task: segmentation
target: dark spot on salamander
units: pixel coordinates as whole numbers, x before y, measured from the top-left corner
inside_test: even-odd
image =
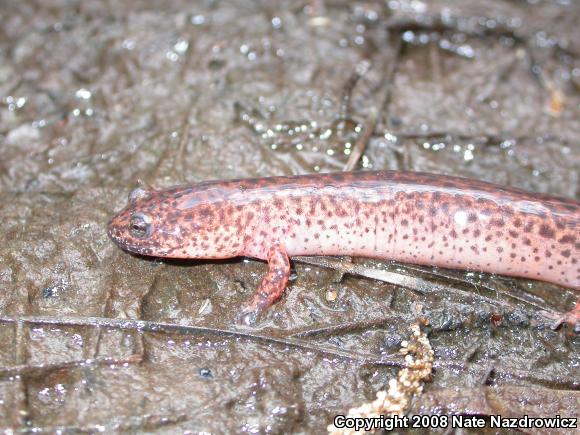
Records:
[[[539,234],[540,235],[545,238],[552,238],[552,240],[555,236],[555,231],[549,226],[545,224],[540,225]]]
[[[561,255],[565,257],[566,258],[570,257],[571,255],[571,251],[569,250],[565,250],[561,252]]]
[[[561,243],[569,243],[571,244],[575,242],[576,240],[576,238],[574,236],[570,235],[565,235],[559,239],[558,242]]]

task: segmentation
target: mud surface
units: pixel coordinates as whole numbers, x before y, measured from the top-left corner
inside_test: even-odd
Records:
[[[396,373],[400,343],[408,338],[408,326],[420,316],[429,320],[436,370],[423,395],[415,398],[411,412],[452,412],[478,414],[579,416],[580,338],[566,328],[554,332],[538,313],[543,309],[570,310],[576,295],[571,291],[536,282],[362,260],[356,263],[427,280],[458,291],[420,291],[297,262],[289,290],[257,328],[243,331],[232,323],[237,309],[250,296],[266,270],[264,263],[243,259],[220,262],[155,262],[121,252],[106,236],[105,225],[138,181],[156,188],[200,180],[341,170],[366,129],[372,131],[358,168],[422,170],[461,175],[580,200],[580,26],[580,5],[573,1],[354,1],[271,2],[27,1],[0,2],[0,429],[51,432],[58,428],[79,432],[117,431],[175,433],[186,431],[269,433],[321,433],[334,415],[372,399]],[[149,320],[146,327],[122,319]]]

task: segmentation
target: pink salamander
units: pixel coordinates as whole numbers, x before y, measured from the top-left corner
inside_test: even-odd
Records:
[[[110,220],[108,229],[109,236],[125,250],[143,255],[176,258],[217,259],[246,256],[267,260],[269,269],[260,286],[243,311],[244,320],[249,321],[279,298],[285,289],[290,272],[289,255],[346,255],[398,260],[404,262],[486,272],[541,280],[580,290],[580,203],[469,179],[423,173],[383,171],[339,173],[206,182],[159,191],[134,190],[130,195],[127,207]],[[576,307],[561,320],[580,325],[580,298]]]

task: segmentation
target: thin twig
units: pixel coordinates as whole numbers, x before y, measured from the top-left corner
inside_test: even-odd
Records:
[[[376,103],[370,107],[369,112],[362,131],[353,148],[343,171],[350,171],[354,170],[359,160],[363,154],[371,137],[375,130],[379,117],[388,112],[388,107],[391,97],[391,91],[395,74],[397,70],[402,50],[402,44],[400,35],[398,35],[396,45],[394,49],[394,54],[393,58],[389,63],[387,71],[381,85],[381,89]]]
[[[350,333],[360,330],[368,330],[374,328],[378,328],[386,325],[399,324],[404,324],[405,320],[401,315],[387,314],[386,316],[378,319],[366,320],[355,322],[350,322],[302,330],[288,333],[287,337],[299,338],[303,338],[315,336],[323,336]]]
[[[537,143],[541,141],[555,141],[565,143],[569,140],[553,134],[538,136],[537,137],[531,136],[505,137],[494,135],[477,135],[461,134],[438,131],[424,132],[400,132],[396,133],[387,129],[379,133],[385,135],[389,134],[397,139],[422,141],[429,140],[437,140],[460,141],[465,142],[480,143],[484,145],[496,145],[508,141],[516,143]]]
[[[344,86],[343,93],[341,100],[341,104],[339,110],[338,119],[346,119],[350,118],[351,114],[351,103],[352,93],[358,82],[368,71],[370,67],[370,62],[365,60],[357,65],[351,75],[347,81]]]
[[[464,296],[466,292],[456,288],[428,281],[420,278],[374,268],[366,267],[358,264],[346,263],[332,258],[322,257],[309,257],[297,256],[292,259],[299,262],[321,267],[335,270],[353,275],[366,277],[407,288],[424,294],[429,293],[445,292],[457,295]],[[497,306],[510,306],[507,302],[486,298],[486,301]]]
[[[125,416],[121,418],[117,418],[109,419],[105,422],[101,423],[88,424],[84,426],[63,425],[59,426],[36,426],[21,433],[60,433],[83,434],[92,434],[104,432],[111,433],[127,432],[132,433],[136,431],[148,433],[157,429],[165,428],[186,422],[192,417],[184,413],[178,413],[180,414],[154,415],[149,414],[141,415]]]
[[[450,286],[431,282],[418,277],[406,275],[396,272],[387,271],[346,262],[330,257],[319,257],[298,256],[291,258],[295,261],[334,270],[344,274],[349,274],[369,278],[410,289],[422,293],[430,293],[445,292],[461,296],[465,296],[467,291]],[[519,295],[508,288],[502,288],[501,293],[515,300],[542,310],[554,308],[542,300],[542,304],[533,300],[529,295]],[[403,267],[410,269],[442,277],[473,286],[477,288],[480,287],[493,292],[498,292],[498,288],[483,284],[476,284],[454,276],[440,272],[434,272],[407,265]],[[506,302],[493,299],[477,294],[481,298],[492,305],[512,308],[513,305]]]
[[[136,331],[161,332],[188,335],[209,334],[226,336],[236,338],[243,338],[277,344],[287,347],[292,347],[307,351],[311,351],[327,357],[340,358],[359,363],[361,367],[374,366],[405,367],[404,361],[398,357],[382,356],[378,361],[375,356],[346,351],[330,346],[323,348],[305,341],[288,337],[278,338],[258,335],[249,332],[226,330],[214,328],[197,326],[187,326],[175,324],[140,320],[114,319],[95,317],[78,318],[72,317],[18,316],[19,317],[1,316],[0,321],[9,323],[18,322],[51,325],[86,326]],[[556,377],[531,376],[531,371],[506,368],[501,365],[494,365],[494,373],[504,378],[512,378],[534,382],[548,386],[557,385],[564,388],[576,388],[580,386],[580,380],[566,380]],[[439,369],[468,371],[475,374],[480,374],[487,370],[488,365],[450,360],[452,361],[434,361],[434,368]],[[47,369],[61,369],[70,368],[65,364],[30,367],[12,367],[22,373],[31,376],[45,374]],[[70,367],[83,367],[87,365],[105,363],[105,359],[72,362]],[[133,356],[126,360],[133,363]],[[120,360],[112,360],[112,364]]]
[[[237,338],[242,338],[296,348],[317,353],[329,357],[341,358],[368,365],[404,367],[404,361],[398,357],[390,358],[385,356],[377,360],[375,355],[349,352],[329,345],[323,347],[303,340],[287,337],[275,337],[265,336],[246,331],[239,331],[199,326],[191,326],[160,322],[130,319],[120,319],[97,317],[58,317],[36,316],[0,316],[0,322],[23,322],[35,324],[97,327],[123,330],[190,335],[209,334]]]
[[[377,124],[378,112],[375,107],[371,107],[370,112],[364,124],[363,129],[352,150],[348,160],[343,170],[348,172],[354,170],[365,150],[369,140],[373,133]]]
[[[105,366],[129,364],[139,364],[142,360],[142,356],[137,353],[126,358],[119,359],[111,357],[91,358],[48,364],[21,364],[9,367],[0,367],[0,378],[13,377],[13,376],[34,377],[45,376],[47,372],[54,372],[81,367],[88,367]]]

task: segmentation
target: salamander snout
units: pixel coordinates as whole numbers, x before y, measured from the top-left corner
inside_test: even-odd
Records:
[[[121,212],[112,218],[108,224],[107,232],[109,236],[113,241],[124,249],[133,252],[143,254],[149,254],[154,244],[155,233],[155,223],[151,216],[141,211],[131,210],[126,209]]]

